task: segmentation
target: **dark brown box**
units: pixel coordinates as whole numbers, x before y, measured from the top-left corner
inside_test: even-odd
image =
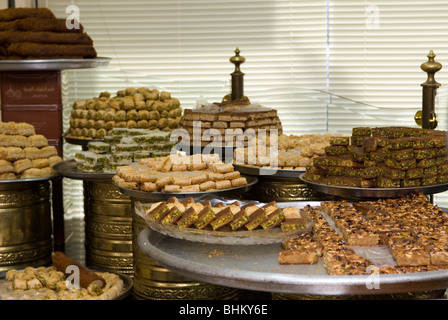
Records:
[[[62,103],[60,79],[60,71],[25,71],[23,72],[6,72],[0,73],[0,83],[1,105],[61,105]]]

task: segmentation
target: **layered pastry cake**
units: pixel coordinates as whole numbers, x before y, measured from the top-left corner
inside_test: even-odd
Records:
[[[192,109],[185,109],[179,124],[179,128],[184,130],[179,132],[179,136],[188,141],[190,145],[207,145],[213,142],[217,145],[237,145],[239,142],[241,146],[250,139],[257,136],[260,129],[264,129],[268,132],[275,129],[280,135],[282,132],[282,125],[276,110],[262,106],[258,104],[252,104],[247,100],[235,100],[218,103],[198,103],[196,107]]]
[[[105,136],[103,141],[91,141],[87,143],[87,150],[81,151],[75,153],[75,161],[78,169],[84,172],[97,173],[115,173],[117,167],[138,163],[139,159],[161,157],[169,155],[176,142],[170,141],[170,132],[158,130],[137,129],[113,128],[110,136]]]

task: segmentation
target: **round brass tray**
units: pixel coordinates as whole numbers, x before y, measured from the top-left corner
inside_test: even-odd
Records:
[[[35,178],[23,179],[18,179],[4,180],[0,180],[0,185],[8,186],[18,184],[24,184],[37,182],[51,180],[58,178],[58,176],[54,176],[50,177]]]
[[[217,196],[226,197],[239,198],[240,195],[248,191],[258,182],[258,178],[252,176],[248,176],[240,175],[247,178],[247,184],[243,186],[220,190],[215,190],[199,192],[172,193],[164,192],[151,192],[139,190],[130,189],[121,187],[114,183],[113,184],[118,187],[121,192],[126,195],[136,200],[140,200],[144,201],[148,200],[153,201],[162,201],[167,200],[171,197],[191,197],[196,198],[201,197],[205,195],[213,195]]]
[[[327,274],[322,261],[315,265],[282,265],[278,263],[279,244],[253,246],[206,244],[188,242],[184,240],[176,239],[156,232],[148,228],[142,230],[138,236],[138,246],[143,253],[150,256],[163,266],[175,272],[190,278],[235,288],[260,291],[299,294],[322,295],[370,295],[413,292],[444,289],[448,287],[448,270],[401,274],[349,275],[339,276]]]
[[[442,184],[408,188],[362,188],[328,185],[320,184],[308,181],[303,178],[304,173],[300,175],[300,179],[311,188],[322,193],[340,197],[369,198],[394,198],[403,197],[416,192],[420,192],[427,195],[439,193],[448,190],[448,184]]]
[[[296,170],[268,168],[254,167],[237,164],[233,164],[234,168],[243,174],[248,175],[259,176],[264,177],[264,176],[268,177],[283,178],[299,178],[301,174],[305,173],[305,170]]]
[[[123,300],[127,298],[132,292],[133,284],[133,280],[130,276],[120,273],[113,272],[108,270],[106,271],[107,270],[90,269],[96,272],[106,272],[113,273],[119,276],[122,281],[123,281],[124,285],[124,289],[122,293],[113,300]],[[5,281],[6,272],[2,272],[1,274],[0,272],[0,282]]]
[[[111,180],[115,173],[94,173],[84,172],[78,169],[75,160],[68,160],[57,163],[53,168],[59,175],[68,178],[81,180],[94,181],[104,181]]]
[[[73,69],[94,68],[103,66],[107,66],[111,60],[111,58],[103,57],[99,57],[91,59],[47,59],[13,60],[0,60],[0,71],[23,71],[46,70],[56,70]]]

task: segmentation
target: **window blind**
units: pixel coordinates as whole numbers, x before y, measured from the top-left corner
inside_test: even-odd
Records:
[[[448,3],[443,0],[416,1],[392,0],[372,0],[368,1],[340,0],[289,1],[279,0],[240,0],[218,1],[196,0],[187,1],[175,0],[155,1],[133,0],[124,3],[118,0],[88,1],[41,0],[38,6],[48,6],[59,17],[67,17],[66,6],[73,4],[80,8],[80,21],[93,39],[99,55],[112,58],[110,65],[105,68],[64,71],[64,80],[67,86],[64,108],[64,126],[68,126],[69,111],[74,100],[96,96],[103,91],[114,92],[129,86],[147,86],[169,91],[181,101],[182,108],[194,107],[196,99],[202,96],[211,102],[220,101],[230,90],[230,75],[234,67],[229,60],[238,46],[246,61],[241,67],[244,74],[245,94],[253,101],[277,109],[286,134],[316,133],[327,131],[349,134],[352,127],[362,125],[378,126],[393,125],[415,126],[414,113],[421,108],[421,85],[426,79],[426,74],[420,68],[430,50],[435,50],[436,60],[445,65],[448,60]],[[446,118],[448,90],[442,85],[437,96],[437,110],[440,130],[448,126]],[[448,73],[443,69],[435,77],[442,84],[448,83]],[[68,157],[77,146],[63,146]],[[444,202],[444,194],[436,196]]]
[[[339,0],[329,2],[329,48],[330,92],[374,106],[378,109],[369,110],[363,115],[361,111],[354,113],[342,110],[335,110],[337,116],[328,118],[333,126],[338,127],[345,126],[349,123],[353,125],[360,119],[367,125],[402,125],[415,126],[414,115],[422,105],[422,92],[420,84],[425,82],[427,74],[421,70],[420,65],[427,60],[426,56],[432,49],[436,55],[436,60],[444,64],[448,61],[448,23],[446,16],[448,9],[448,2],[434,0],[421,2],[417,1],[385,1],[377,0],[367,1]],[[442,83],[447,83],[448,73],[441,71],[436,74],[436,80]],[[441,109],[440,116],[444,117],[445,110]]]

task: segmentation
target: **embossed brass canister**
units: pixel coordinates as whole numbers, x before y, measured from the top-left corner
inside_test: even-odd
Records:
[[[127,274],[133,274],[132,220],[131,209],[131,202],[129,198],[121,193],[110,181],[84,181],[85,230],[86,263],[89,267]]]
[[[51,203],[51,185],[48,179],[29,179],[25,180],[13,180],[0,183],[0,273],[12,269],[16,269],[23,268],[27,266],[36,266],[47,265],[51,263],[51,256],[53,247],[52,240]]]
[[[239,291],[236,289],[205,283],[194,281],[172,272],[162,267],[153,259],[144,254],[140,249],[138,245],[138,236],[143,229],[147,227],[145,221],[133,211],[134,257],[134,296],[136,299],[149,300],[230,300],[238,298]]]
[[[249,199],[255,199],[261,202],[266,202],[275,201],[279,202],[296,201],[323,201],[332,199],[332,197],[316,191],[310,188],[298,178],[291,178],[270,176],[258,176],[258,182],[248,193],[244,195],[244,198]]]

